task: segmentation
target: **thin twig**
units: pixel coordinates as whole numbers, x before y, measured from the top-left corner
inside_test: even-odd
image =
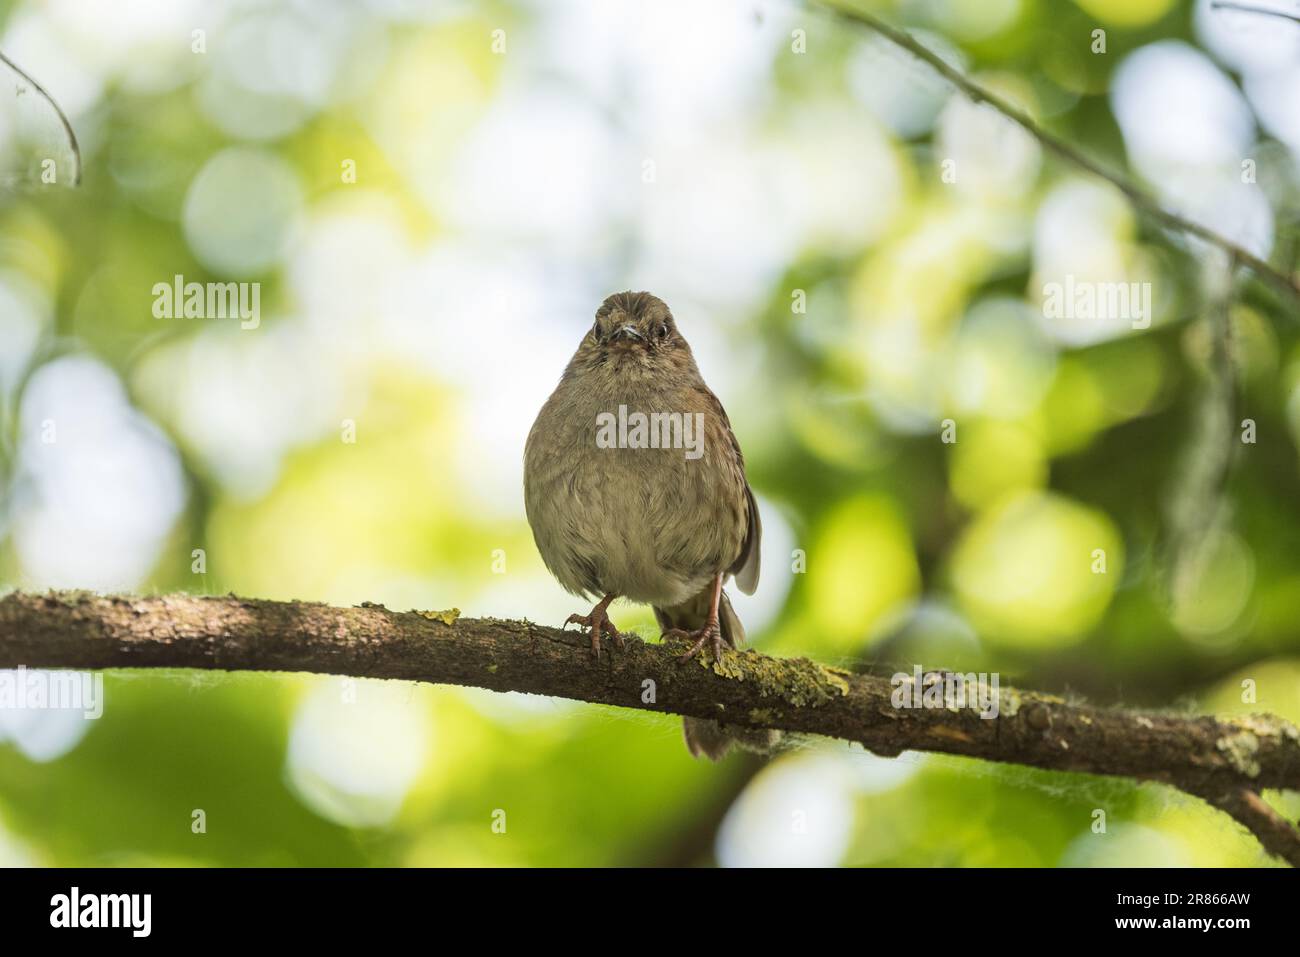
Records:
[[[1169,210],[1130,181],[1044,129],[1026,113],[996,94],[975,83],[909,34],[866,12],[841,6],[830,0],[810,0],[813,4],[841,18],[868,28],[921,59],[973,101],[986,104],[1019,126],[1048,150],[1061,158],[1114,185],[1137,207],[1169,228],[1198,238],[1217,247],[1294,300],[1300,300],[1300,281],[1286,275],[1239,245],[1205,226]]]
[[[1300,24],[1300,16],[1284,11],[1266,8],[1224,0],[1212,0],[1211,9],[1231,9],[1256,14],[1278,17]]]
[[[1295,867],[1300,867],[1300,843],[1296,839],[1296,828],[1267,803],[1257,791],[1249,788],[1238,788],[1201,795],[1207,802],[1225,812],[1247,828],[1268,852],[1286,861]]]
[[[1235,264],[1227,257],[1222,263],[1208,264],[1204,281],[1211,293],[1199,326],[1204,330],[1207,346],[1206,377],[1193,419],[1193,432],[1174,474],[1174,484],[1167,499],[1168,541],[1166,565],[1168,597],[1176,604],[1184,602],[1201,584],[1215,547],[1231,528],[1232,511],[1226,488],[1239,444],[1236,432],[1236,360],[1234,356],[1232,317]]]
[[[0,60],[27,82],[50,104],[60,121],[67,136],[74,159],[74,175],[72,185],[76,186],[80,184],[82,173],[82,165],[80,147],[74,130],[67,116],[52,95],[46,91],[44,87],[18,66],[1,51]]]

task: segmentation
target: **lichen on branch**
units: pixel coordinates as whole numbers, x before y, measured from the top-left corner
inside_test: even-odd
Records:
[[[1259,798],[1260,788],[1300,789],[1300,729],[1269,714],[1229,719],[1094,707],[1023,689],[1000,689],[998,716],[990,719],[974,706],[895,708],[891,680],[837,669],[804,659],[776,658],[751,650],[725,652],[720,662],[677,661],[677,648],[629,638],[624,648],[595,659],[585,636],[524,621],[461,617],[458,611],[394,612],[371,602],[352,609],[313,603],[183,595],[140,596],[61,592],[34,594],[15,592],[0,599],[0,667],[104,669],[153,667],[304,672],[411,680],[545,695],[654,712],[720,720],[748,729],[825,736],[855,742],[883,756],[911,750],[945,753],[1043,768],[1158,781],[1205,799],[1249,828],[1270,852],[1300,866],[1300,833]],[[643,695],[649,681],[656,694]]]

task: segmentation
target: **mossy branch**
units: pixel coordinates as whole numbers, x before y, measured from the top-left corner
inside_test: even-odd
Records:
[[[44,595],[12,593],[0,600],[0,667],[103,669],[152,667],[303,672],[411,680],[547,695],[647,711],[715,719],[744,727],[832,737],[858,743],[880,755],[893,756],[905,750],[938,752],[1056,770],[1120,776],[1165,783],[1210,801],[1249,828],[1270,852],[1300,866],[1300,833],[1258,799],[1261,788],[1300,789],[1300,729],[1273,716],[1225,719],[1092,707],[1033,692],[1001,689],[997,718],[983,718],[974,706],[927,709],[895,708],[892,681],[796,659],[775,658],[750,650],[725,653],[720,663],[677,662],[678,649],[630,638],[625,648],[593,659],[586,636],[524,621],[462,618],[455,612],[394,612],[377,605],[343,608],[321,604],[182,595],[143,597],[52,592]]]

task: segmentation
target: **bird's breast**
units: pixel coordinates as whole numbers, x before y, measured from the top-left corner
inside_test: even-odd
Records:
[[[703,588],[711,577],[734,561],[743,541],[743,476],[738,489],[734,453],[714,412],[667,390],[566,389],[562,386],[544,408],[530,436],[525,465],[526,500],[539,550],[562,584],[574,591],[613,593],[662,606],[680,604]]]

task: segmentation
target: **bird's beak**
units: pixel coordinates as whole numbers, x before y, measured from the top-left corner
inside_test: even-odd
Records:
[[[615,331],[611,337],[614,341],[627,338],[643,339],[643,337],[635,327],[629,324],[625,324]]]

